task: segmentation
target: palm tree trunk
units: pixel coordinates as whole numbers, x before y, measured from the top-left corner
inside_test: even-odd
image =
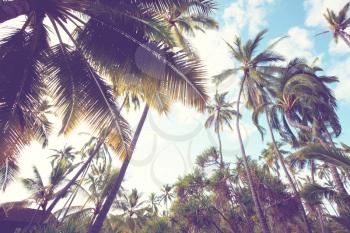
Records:
[[[103,143],[105,139],[105,135],[104,137],[100,138],[95,148],[91,153],[88,159],[81,167],[72,179],[68,182],[64,188],[62,188],[56,196],[56,197],[51,204],[47,210],[48,214],[49,212],[50,214],[56,205],[64,196],[69,189],[76,181],[79,177],[85,170],[89,165],[98,152]]]
[[[308,233],[312,233],[311,227],[307,218],[306,212],[301,200],[301,198],[297,189],[289,172],[284,161],[284,159],[278,148],[277,144],[272,128],[267,109],[265,112],[269,129],[269,131],[275,151],[277,155],[282,167],[284,172],[286,175],[290,185],[292,188],[293,192],[297,199],[304,223],[305,223],[306,230]]]
[[[103,225],[103,223],[107,215],[120,188],[122,182],[124,178],[130,161],[136,146],[139,137],[147,116],[149,110],[149,106],[147,104],[144,109],[133,138],[127,153],[130,156],[127,156],[124,160],[119,172],[118,176],[114,182],[112,187],[101,209],[94,222],[90,227],[89,232],[92,233],[99,233]]]
[[[250,188],[256,211],[256,214],[259,220],[263,233],[270,233],[270,231],[265,217],[261,207],[261,203],[259,201],[258,196],[255,185],[254,185],[250,169],[249,167],[248,158],[246,154],[240,130],[240,126],[239,122],[240,118],[241,117],[236,117],[236,128],[240,147],[241,155],[243,158],[244,165],[246,174]],[[238,96],[237,103],[237,115],[239,116],[240,112],[240,103],[244,85],[245,82],[247,77],[247,74],[245,74],[241,84]]]
[[[2,23],[8,20],[13,19],[21,15],[28,14],[30,10],[29,7],[28,1],[26,0],[14,0],[16,1],[11,1],[1,2],[0,5],[0,23]]]
[[[220,131],[217,132],[217,133],[219,145],[220,161],[220,168],[224,168],[224,163],[222,151],[222,145]]]

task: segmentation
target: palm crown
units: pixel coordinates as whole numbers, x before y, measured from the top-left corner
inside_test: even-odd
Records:
[[[9,157],[19,154],[20,150],[33,139],[40,139],[32,129],[36,129],[33,111],[38,108],[40,100],[47,95],[52,97],[54,106],[63,122],[61,133],[69,133],[82,120],[90,124],[92,130],[96,133],[109,129],[111,140],[118,153],[126,150],[131,135],[127,122],[122,118],[109,83],[124,74],[126,83],[152,79],[154,85],[172,100],[180,100],[186,104],[203,109],[207,98],[203,78],[204,72],[200,63],[197,59],[189,57],[185,51],[173,52],[171,38],[158,13],[174,5],[172,1],[165,0],[127,1],[68,1],[54,0],[46,1],[36,0],[28,2],[23,1],[23,11],[17,11],[26,16],[25,22],[20,29],[14,29],[0,40],[0,96],[1,100],[0,111],[1,145],[3,149],[0,156],[1,164]],[[204,1],[180,0],[179,4],[191,4],[193,12],[209,12],[213,5],[213,1]],[[63,42],[63,33],[68,36],[70,43]],[[76,27],[73,33],[68,23]],[[6,1],[4,8],[12,3]],[[10,19],[5,15],[2,20]],[[49,42],[58,40],[58,44]],[[16,61],[16,67],[11,66]]]

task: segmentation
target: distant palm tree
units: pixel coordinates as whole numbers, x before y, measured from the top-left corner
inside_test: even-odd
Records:
[[[36,202],[42,210],[46,210],[49,202],[50,201],[55,198],[56,193],[60,186],[66,181],[66,177],[74,170],[74,166],[69,166],[63,162],[59,162],[53,167],[49,175],[49,180],[48,184],[45,184],[41,175],[37,167],[33,167],[34,178],[25,178],[21,180],[24,186],[28,191],[33,193],[32,197]]]
[[[276,158],[276,153],[274,145],[272,143],[268,143],[266,148],[262,151],[260,156],[258,157],[264,161],[263,168],[265,170],[269,173],[274,172],[272,173],[276,173],[277,176],[280,177],[280,171],[279,173],[280,166],[277,159]],[[285,154],[286,152],[287,151],[282,151],[281,146],[282,148],[283,143],[277,143],[277,146],[280,152],[280,153]]]
[[[239,117],[238,114],[239,115],[236,111],[236,110],[231,109],[233,108],[231,103],[228,103],[225,99],[228,93],[226,92],[227,93],[220,94],[216,93],[213,104],[207,106],[207,110],[209,114],[209,116],[205,123],[205,128],[214,127],[215,132],[217,135],[219,144],[220,162],[221,167],[224,167],[224,163],[222,151],[222,145],[220,132],[223,130],[224,125],[228,126],[231,130],[232,129],[231,124],[231,120],[232,120],[234,116]]]
[[[165,186],[164,184],[161,190],[162,194],[161,193],[160,199],[165,205],[166,211],[167,216],[168,214],[168,206],[169,202],[171,202],[174,197],[174,193],[172,191],[173,187],[170,185],[166,184]]]
[[[160,198],[156,195],[157,194],[152,192],[149,196],[148,202],[153,215],[158,215],[160,200]]]
[[[350,24],[350,19],[347,15],[349,10],[350,4],[350,3],[347,3],[337,14],[332,10],[328,9],[324,16],[329,26],[330,30],[322,33],[324,33],[331,32],[336,43],[338,43],[338,38],[340,37],[350,48],[350,36],[346,31],[348,28]]]
[[[125,221],[130,229],[132,229],[132,232],[139,232],[136,230],[141,228],[145,221],[145,214],[147,210],[147,208],[145,205],[145,201],[141,201],[141,197],[142,197],[141,193],[136,190],[138,189],[132,189],[131,193],[128,195],[124,194],[122,195],[122,199],[116,203],[116,207],[123,211],[124,212],[120,215],[125,219]]]
[[[249,108],[255,110],[266,101],[266,91],[262,88],[268,86],[268,83],[265,77],[270,77],[272,67],[271,63],[283,60],[283,58],[271,51],[273,45],[260,53],[256,53],[257,48],[263,37],[266,31],[261,31],[254,39],[249,40],[243,45],[240,38],[236,37],[233,45],[227,43],[231,53],[235,60],[239,62],[240,67],[226,70],[214,77],[217,82],[219,82],[240,71],[243,73],[237,100],[237,113],[240,114],[240,110],[241,98],[243,94],[246,98],[245,105]],[[266,219],[264,215],[255,185],[252,179],[252,175],[248,163],[248,158],[246,154],[240,130],[239,117],[236,117],[236,125],[240,148],[241,154],[253,199],[260,224],[264,233],[270,232]],[[260,132],[262,133],[262,128],[255,122],[254,122]]]
[[[71,146],[64,146],[64,148],[60,150],[55,149],[51,150],[55,153],[52,155],[48,157],[51,158],[51,163],[52,165],[60,162],[61,161],[68,164],[69,165],[71,165],[76,156],[76,152],[75,152],[73,147]]]

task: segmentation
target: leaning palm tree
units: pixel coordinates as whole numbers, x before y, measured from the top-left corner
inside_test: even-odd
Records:
[[[327,84],[337,82],[337,77],[320,75],[316,73],[323,70],[318,67],[312,67],[306,64],[305,61],[298,59],[293,59],[284,71],[278,84],[279,87],[274,92],[277,96],[277,104],[272,108],[271,121],[274,128],[280,132],[281,136],[287,140],[291,140],[295,146],[300,146],[300,141],[304,144],[303,140],[297,140],[292,129],[297,130],[301,136],[310,138],[310,142],[314,142],[322,144],[327,149],[332,150],[336,150],[336,146],[332,138],[339,136],[341,132],[341,126],[336,111],[337,106],[335,97]],[[331,164],[330,167],[331,173],[337,189],[340,194],[347,195],[347,192],[336,167]],[[279,115],[280,119],[275,118]]]
[[[169,107],[169,100],[180,100],[187,105],[193,106],[203,111],[203,105],[206,101],[207,97],[203,84],[203,70],[201,65],[192,54],[185,54],[189,56],[183,57],[185,61],[177,64],[176,70],[182,70],[190,79],[194,78],[200,81],[196,84],[199,89],[193,93],[190,89],[188,89],[181,91],[181,87],[175,82],[171,81],[165,85],[159,85],[159,77],[164,71],[159,74],[158,72],[151,72],[150,79],[144,78],[142,80],[138,79],[130,84],[129,76],[125,81],[125,77],[121,82],[128,88],[131,89],[134,95],[141,95],[141,97],[144,101],[146,103],[139,122],[129,147],[125,152],[123,158],[124,158],[119,175],[115,181],[111,191],[94,223],[89,232],[98,232],[101,228],[109,210],[117,194],[131,159],[145,121],[149,111],[150,106],[163,111]],[[201,12],[206,15],[212,11],[214,6],[213,1],[193,1],[191,5],[188,9],[189,12]],[[156,70],[159,68],[159,63],[150,65]],[[193,98],[192,94],[196,95],[201,93],[199,98]],[[180,0],[177,2],[173,2],[173,6],[177,4],[182,4]],[[143,67],[148,73],[150,70],[148,66]],[[167,69],[165,71],[166,76],[169,76]],[[187,77],[179,75],[183,78],[188,79]],[[146,55],[143,59],[148,59]],[[168,52],[172,52],[171,48]],[[164,99],[168,99],[168,101],[164,101]],[[127,89],[127,94],[130,92]]]
[[[187,96],[185,102],[193,106],[204,106],[206,97],[202,84],[202,80],[188,74],[191,70],[188,64],[198,64],[194,60],[189,61],[187,52],[181,51],[173,52],[170,47],[171,39],[167,29],[156,15],[172,5],[172,1],[164,0],[155,0],[137,1],[125,0],[116,2],[108,1],[99,2],[83,0],[78,2],[72,1],[51,0],[43,4],[40,0],[28,1],[17,0],[13,1],[4,1],[0,6],[0,23],[21,15],[26,16],[22,26],[0,37],[0,95],[1,101],[0,112],[1,146],[0,164],[4,164],[6,158],[19,154],[24,145],[28,145],[36,135],[32,133],[34,128],[33,110],[37,109],[38,101],[43,95],[50,95],[63,123],[61,133],[68,134],[82,119],[90,124],[92,131],[97,134],[108,130],[108,137],[119,144],[114,146],[126,153],[131,138],[126,121],[121,117],[118,106],[112,94],[112,89],[106,80],[117,78],[122,74],[127,74],[130,79],[134,77],[140,78],[147,76],[158,79],[158,87],[164,87],[173,100],[180,100],[183,96]],[[197,1],[197,9],[211,9],[207,1]],[[67,35],[71,45],[64,43],[63,34]],[[76,29],[73,34],[67,24],[75,25]],[[57,43],[50,44],[50,38]],[[11,65],[15,61],[16,67]]]
[[[228,126],[232,130],[231,123],[233,116],[238,116],[237,112],[233,109],[232,108],[232,104],[227,102],[225,99],[228,93],[226,92],[227,93],[220,94],[216,93],[213,104],[207,106],[207,110],[209,114],[209,116],[205,123],[205,127],[207,128],[212,127],[214,126],[214,130],[217,135],[219,144],[220,162],[221,167],[224,167],[224,163],[222,151],[222,145],[220,132],[223,130],[224,125]]]
[[[350,19],[347,14],[348,14],[350,3],[347,3],[337,14],[332,10],[328,9],[324,16],[329,26],[329,31],[326,31],[320,34],[331,32],[336,43],[338,43],[339,37],[350,47],[350,35],[346,31],[348,28],[350,24]]]
[[[215,76],[215,81],[220,81],[239,71],[243,72],[243,76],[240,85],[237,101],[237,113],[240,114],[240,108],[242,93],[246,98],[246,106],[252,109],[256,109],[265,102],[266,95],[263,87],[268,85],[265,77],[270,77],[269,65],[273,62],[284,60],[280,56],[271,51],[272,46],[260,53],[256,54],[256,50],[266,31],[262,31],[253,39],[248,41],[244,44],[242,44],[241,39],[237,37],[235,40],[233,45],[227,43],[233,56],[240,64],[240,68],[225,70],[222,74]],[[260,224],[264,233],[270,232],[266,219],[263,212],[252,176],[244,146],[240,130],[239,117],[236,117],[236,126],[240,147],[241,155],[243,159],[246,174],[257,214]],[[260,132],[262,132],[262,128],[257,124],[256,124]]]

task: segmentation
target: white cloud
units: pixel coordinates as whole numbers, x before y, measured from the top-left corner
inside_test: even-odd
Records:
[[[323,15],[327,8],[337,11],[341,9],[348,1],[349,0],[304,0],[304,5],[306,12],[306,20],[305,22],[307,26],[326,26],[326,22]]]
[[[309,31],[303,28],[297,27],[293,27],[289,29],[288,34],[288,38],[285,39],[279,42],[276,46],[274,50],[285,57],[288,60],[292,59],[296,57],[302,58],[306,59],[311,62],[316,58],[320,58],[323,56],[321,55],[316,55],[313,50],[314,50],[314,43],[311,38],[312,38],[312,35],[310,35]]]
[[[268,26],[267,17],[268,12],[271,6],[274,4],[275,0],[237,0],[228,7],[224,12],[224,17],[225,23],[230,25],[234,22],[239,30],[243,29],[244,27],[248,27],[248,31],[250,36],[254,36],[256,34],[261,30]]]
[[[339,38],[338,42],[336,43],[334,39],[332,39],[329,45],[329,53],[338,54],[348,54],[350,51],[349,47],[343,40]]]
[[[350,103],[350,97],[349,93],[350,87],[350,78],[349,80],[350,74],[350,58],[349,58],[343,62],[336,62],[334,66],[330,69],[330,74],[338,77],[340,81],[335,89],[335,94],[338,100],[347,101],[345,102]]]

